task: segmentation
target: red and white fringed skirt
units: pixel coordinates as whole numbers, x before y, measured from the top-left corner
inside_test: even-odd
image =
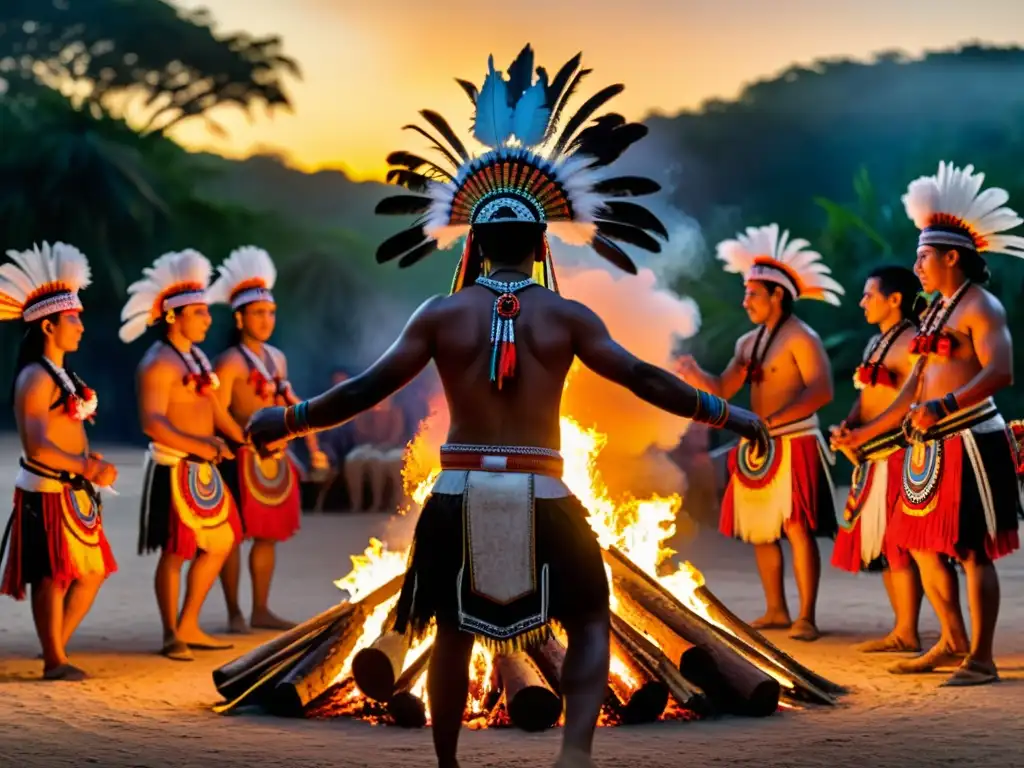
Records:
[[[755,459],[752,455],[750,443],[744,439],[729,455],[730,479],[723,497],[719,526],[720,533],[754,544],[776,542],[783,536],[787,525],[798,525],[821,537],[834,537],[836,530],[834,490],[829,470],[830,455],[817,425],[817,418],[813,418],[781,428],[773,436],[768,455]]]
[[[7,557],[0,592],[20,600],[26,596],[26,587],[48,578],[63,590],[83,576],[99,574],[105,577],[117,570],[117,565],[103,529],[100,509],[87,492],[64,486],[61,491],[50,492],[15,490],[13,508],[0,558]]]
[[[908,553],[889,546],[887,533],[888,523],[899,501],[901,476],[903,463],[903,448],[890,449],[878,456],[869,456],[854,469],[849,492],[834,544],[831,563],[833,567],[855,573],[884,565],[893,570],[899,570],[909,565]]]
[[[905,452],[901,475],[900,499],[890,524],[890,543],[904,551],[920,550],[939,553],[954,559],[962,559],[972,552],[985,554],[993,560],[1019,549],[1018,519],[1022,511],[1021,484],[1015,469],[1016,456],[1011,434],[997,413],[982,423],[909,447]]]
[[[241,521],[235,504],[216,466],[202,461],[182,459],[172,466],[154,461],[152,455],[147,455],[140,514],[139,554],[161,550],[189,560],[200,551],[226,555],[242,538]]]
[[[238,448],[236,459],[222,462],[219,468],[225,483],[236,501],[241,519],[245,538],[281,542],[290,538],[300,529],[301,513],[301,501],[298,471],[287,454],[279,458],[261,459],[257,451],[245,446]]]

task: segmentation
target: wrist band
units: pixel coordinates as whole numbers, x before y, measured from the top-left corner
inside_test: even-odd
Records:
[[[942,398],[942,403],[946,416],[959,410],[959,406],[955,394],[949,393]]]
[[[285,407],[284,419],[285,427],[289,435],[303,435],[311,432],[308,421],[308,401],[304,401],[292,406]]]
[[[702,390],[696,390],[697,400],[695,411],[690,420],[708,424],[715,428],[719,428],[725,424],[728,419],[728,405],[725,400]]]

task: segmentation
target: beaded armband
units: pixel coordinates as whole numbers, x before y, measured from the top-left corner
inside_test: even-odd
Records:
[[[707,424],[714,428],[721,428],[728,419],[729,413],[727,401],[702,390],[696,390],[697,402],[695,412],[690,418],[694,421]]]
[[[284,421],[286,429],[290,436],[299,436],[307,434],[312,431],[308,421],[308,411],[309,401],[304,401],[295,405],[286,407],[284,415]]]

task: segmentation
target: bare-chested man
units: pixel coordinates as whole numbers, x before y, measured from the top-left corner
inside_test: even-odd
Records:
[[[1003,306],[982,287],[989,275],[982,253],[992,251],[1024,256],[1024,237],[1001,234],[1023,222],[1015,212],[1002,206],[1008,198],[1004,190],[981,190],[984,175],[941,162],[937,176],[920,178],[912,182],[903,198],[908,215],[921,230],[914,269],[926,292],[940,294],[925,313],[911,349],[916,365],[896,400],[879,417],[835,441],[838,446],[854,449],[902,424],[910,444],[905,453],[900,500],[889,526],[890,545],[910,551],[919,568],[925,592],[938,616],[942,631],[938,642],[923,656],[897,664],[891,671],[906,674],[958,667],[946,685],[979,685],[999,680],[992,651],[999,604],[999,584],[993,560],[1017,550],[1021,498],[1010,434],[991,397],[1012,383],[1012,343]],[[951,563],[960,562],[966,575],[971,627],[969,640],[960,609],[958,580]]]
[[[639,360],[615,343],[595,313],[541,286],[555,287],[545,232],[586,244],[623,267],[636,269],[610,236],[659,247],[645,230],[663,234],[664,228],[648,210],[632,203],[622,208],[606,198],[626,192],[645,193],[658,189],[652,181],[627,176],[598,182],[585,167],[608,164],[644,131],[581,133],[575,157],[566,164],[539,156],[529,148],[545,140],[550,97],[541,83],[532,86],[532,52],[528,46],[510,70],[519,74],[507,84],[493,69],[478,98],[497,107],[476,120],[475,137],[493,149],[474,159],[455,146],[464,164],[429,196],[405,196],[382,200],[378,212],[430,212],[427,222],[394,236],[377,251],[381,262],[401,256],[405,265],[464,234],[468,239],[450,296],[430,299],[414,314],[396,343],[365,372],[298,406],[262,410],[250,424],[249,433],[256,447],[344,422],[396,392],[433,361],[439,370],[452,420],[447,444],[441,448],[441,473],[418,521],[412,557],[398,605],[396,630],[420,634],[436,618],[438,628],[427,678],[437,760],[443,768],[457,765],[456,747],[468,691],[468,667],[475,636],[497,650],[543,640],[551,617],[566,627],[569,643],[561,678],[566,720],[559,766],[590,765],[591,742],[607,683],[609,645],[608,592],[600,548],[583,509],[561,480],[559,413],[564,382],[574,358],[667,411],[737,431],[767,449],[767,431],[756,417],[706,393],[696,392],[671,374]],[[507,147],[513,131],[525,131],[518,147]],[[503,112],[506,87],[517,112]],[[424,189],[423,179],[403,177],[415,189]],[[395,153],[395,163],[408,163],[408,153]],[[604,126],[622,125],[606,115]],[[578,57],[565,68],[571,76]]]
[[[98,404],[96,394],[67,366],[65,356],[78,350],[84,330],[78,293],[90,284],[90,269],[85,256],[71,245],[44,243],[30,251],[8,253],[14,263],[0,266],[0,320],[23,320],[27,328],[20,346],[12,392],[14,411],[23,453],[15,483],[13,511],[0,547],[0,558],[8,554],[0,591],[20,601],[31,586],[32,613],[44,660],[43,679],[77,681],[87,678],[86,672],[70,663],[65,651],[72,635],[89,610],[105,578],[117,568],[102,526],[99,488],[112,486],[118,476],[115,467],[89,448],[83,421],[92,421]]]
[[[719,527],[723,534],[752,544],[766,599],[766,613],[751,624],[757,629],[788,628],[793,639],[812,641],[819,637],[816,621],[816,602],[821,572],[820,553],[814,537],[832,537],[835,533],[834,491],[828,466],[833,460],[820,431],[817,412],[833,399],[832,371],[821,340],[814,331],[791,313],[796,299],[815,299],[838,305],[843,290],[830,276],[818,253],[806,250],[807,241],[793,239],[775,225],[747,229],[745,233],[719,244],[717,252],[727,271],[740,273],[747,283],[743,307],[757,328],[739,338],[733,358],[720,376],[709,375],[690,356],[680,359],[678,372],[687,382],[730,400],[749,382],[753,411],[765,420],[774,439],[768,456],[754,462],[747,443],[741,442],[730,456],[731,477],[724,495]],[[785,534],[792,548],[800,608],[797,620],[792,623],[785,595],[781,538]]]
[[[265,406],[295,404],[299,402],[288,380],[287,360],[282,352],[267,343],[276,326],[276,303],[271,292],[276,281],[276,268],[266,251],[251,246],[235,249],[218,269],[220,275],[209,290],[209,303],[226,303],[232,308],[234,327],[230,346],[215,360],[214,368],[220,383],[217,396],[240,428],[247,424],[253,413]],[[251,627],[262,629],[288,629],[294,625],[272,613],[267,604],[275,566],[276,544],[292,537],[300,528],[301,504],[298,472],[287,454],[263,459],[248,446],[233,446],[237,458],[224,460],[219,468],[239,510],[245,538],[253,540],[248,562],[252,583]],[[240,542],[236,543],[221,573],[231,632],[246,633],[249,626],[238,604],[241,565]],[[314,470],[325,468],[327,463],[314,434],[306,437]]]
[[[216,399],[218,381],[205,354],[196,346],[206,337],[211,321],[206,295],[212,268],[203,255],[190,250],[161,256],[129,290],[130,298],[122,313],[121,339],[129,344],[143,334],[148,326],[156,326],[161,336],[146,352],[138,368],[137,385],[141,426],[151,441],[147,455],[140,519],[139,554],[161,550],[155,578],[155,590],[163,628],[162,654],[173,660],[192,661],[192,650],[216,650],[230,648],[230,644],[212,638],[199,628],[201,606],[235,543],[241,539],[241,525],[235,505],[215,464],[234,455],[216,431],[243,443],[242,431]],[[184,599],[179,615],[179,596],[182,564],[191,559]]]
[[[847,500],[833,550],[832,566],[855,573],[881,568],[884,585],[895,615],[895,627],[886,637],[864,643],[858,647],[863,652],[903,652],[920,650],[918,627],[922,590],[917,570],[908,554],[887,544],[886,525],[898,502],[905,444],[901,430],[896,428],[872,441],[870,445],[848,454],[855,467]],[[874,419],[892,404],[911,372],[910,345],[917,329],[915,302],[921,290],[920,282],[911,270],[897,266],[883,266],[873,271],[866,281],[860,305],[869,324],[877,325],[879,333],[870,340],[854,376],[854,384],[859,394],[848,417],[832,433],[839,438],[849,430]]]

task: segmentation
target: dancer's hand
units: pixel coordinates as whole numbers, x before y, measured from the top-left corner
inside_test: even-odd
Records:
[[[929,401],[924,403],[911,406],[910,410],[905,420],[905,424],[909,424],[909,429],[916,433],[923,434],[940,420],[940,407],[938,401]]]
[[[694,379],[698,377],[702,370],[692,355],[685,355],[677,358],[674,369],[676,374],[684,380]]]
[[[753,456],[758,457],[767,455],[771,439],[767,427],[762,419],[755,414],[745,409],[729,405],[729,418],[726,424],[727,428],[751,442],[754,449]]]
[[[290,435],[288,428],[285,422],[285,407],[275,406],[261,409],[253,415],[245,429],[246,437],[261,456],[268,456],[273,454],[273,444],[286,442]]]
[[[317,470],[326,470],[329,466],[328,456],[321,450],[316,450],[311,453],[310,461],[312,469]]]

